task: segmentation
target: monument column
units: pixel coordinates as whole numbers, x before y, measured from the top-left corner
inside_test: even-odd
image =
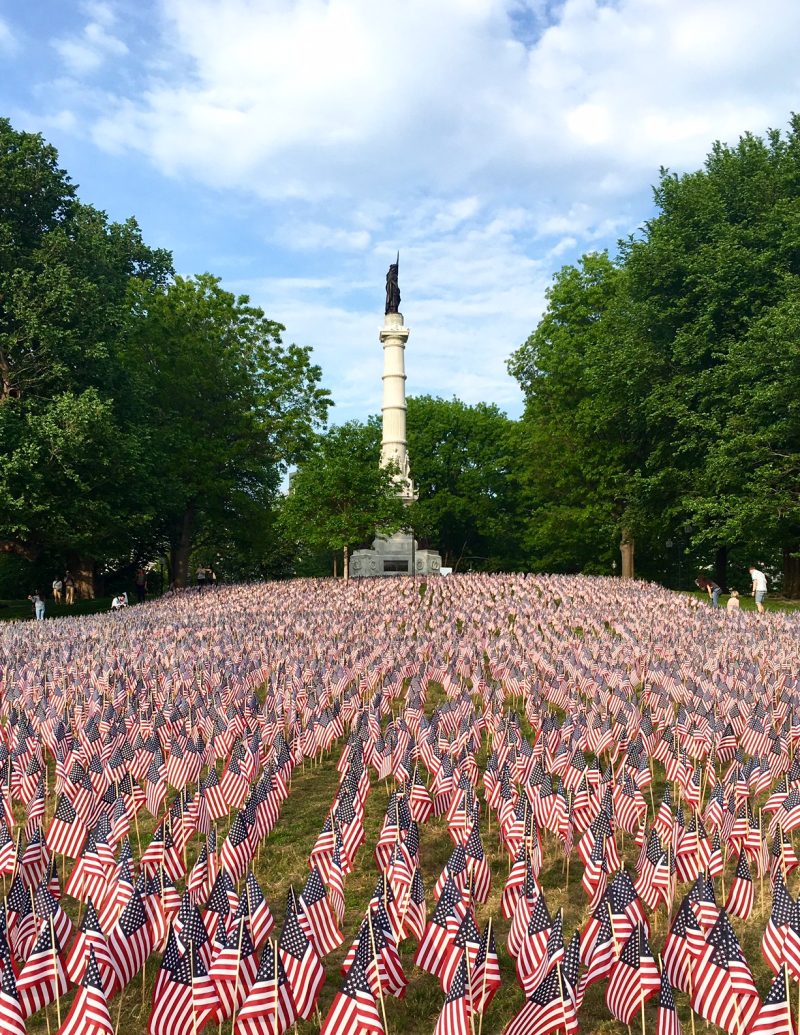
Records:
[[[399,254],[397,261],[389,267],[386,279],[386,300],[384,324],[379,333],[384,352],[382,426],[380,464],[383,468],[393,463],[397,469],[393,476],[398,495],[406,505],[417,499],[418,493],[411,479],[406,433],[405,348],[409,333],[399,309],[400,297],[398,282]],[[378,530],[371,549],[357,549],[351,557],[349,571],[355,577],[395,575],[401,574],[427,576],[441,573],[441,556],[434,550],[419,550],[412,531],[401,529],[390,535]]]
[[[380,337],[384,352],[381,465],[385,466],[394,461],[400,472],[397,480],[399,494],[407,504],[416,498],[416,490],[411,480],[406,436],[405,361],[405,345],[410,333],[403,323],[403,315],[399,312],[387,312]]]

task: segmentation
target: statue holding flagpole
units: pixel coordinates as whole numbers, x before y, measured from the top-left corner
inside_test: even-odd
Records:
[[[398,313],[401,299],[398,282],[399,266],[399,250],[395,264],[391,264],[386,276],[386,295],[385,314]]]

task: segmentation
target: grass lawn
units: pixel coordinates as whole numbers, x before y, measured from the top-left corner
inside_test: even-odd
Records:
[[[308,872],[308,858],[340,781],[335,767],[344,743],[341,739],[319,763],[308,762],[294,771],[291,791],[276,825],[259,852],[253,868],[280,929],[289,885],[300,891]],[[356,933],[380,871],[372,853],[382,822],[392,782],[378,782],[373,775],[365,815],[365,843],[356,855],[355,868],[345,883],[347,909],[344,926],[345,944],[325,960],[328,979],[318,1002],[323,1018],[342,982],[339,968]],[[480,928],[492,915],[504,983],[480,1025],[481,1035],[499,1035],[525,1001],[505,944],[509,925],[500,913],[500,897],[509,869],[508,858],[498,839],[496,822],[483,805],[481,833],[493,875],[489,901],[475,910]],[[387,1035],[431,1035],[445,998],[437,979],[413,966],[414,939],[401,944],[401,959],[410,984],[404,1001],[386,1000]],[[566,937],[587,920],[587,897],[579,884],[583,868],[574,850],[568,867],[555,837],[543,835],[543,865],[540,878],[552,914],[563,908]],[[151,954],[145,970],[109,1004],[119,1035],[145,1035],[161,955]],[[771,904],[769,880],[756,878],[754,912],[747,922],[733,921],[761,994],[765,994],[771,979],[759,947]],[[433,886],[453,847],[444,817],[433,818],[421,828],[421,860],[429,917],[435,904]],[[580,1013],[581,1032],[624,1035],[628,1029],[611,1018],[605,1003],[606,981],[591,985]],[[57,1031],[58,1015],[54,1005],[27,1020],[28,1035],[43,1035]],[[152,837],[154,822],[144,810],[131,836],[136,859]],[[48,615],[83,614],[109,610],[110,598],[80,602],[70,609],[50,607]],[[652,914],[651,946],[657,954],[662,948],[668,921],[663,908]],[[655,764],[652,797],[648,790],[648,826],[664,792],[663,766]],[[622,857],[632,871],[639,851],[631,838],[619,833],[616,841]],[[0,615],[9,618],[30,617],[31,604],[17,601],[0,608]],[[725,876],[717,882],[721,902],[735,872],[735,855],[728,854]],[[520,715],[523,733],[532,741],[533,733],[526,720],[522,700],[507,700],[506,707]],[[446,698],[440,686],[431,686],[425,708],[427,715]],[[686,995],[675,993],[685,1032],[691,1031]],[[646,1031],[655,1032],[657,998],[646,1006]],[[319,1029],[318,1017],[295,1028],[295,1035],[314,1035]],[[202,839],[194,837],[188,846],[187,863],[192,866]],[[79,904],[66,896],[62,902],[74,921],[79,917]],[[794,609],[798,604],[768,599],[769,610]],[[73,989],[61,1002],[62,1021],[75,994]],[[476,759],[482,772],[486,763],[487,739]],[[47,755],[48,783],[52,789],[54,777],[53,759]],[[51,820],[54,800],[48,795],[45,829]],[[227,832],[229,820],[219,824],[220,845]],[[672,911],[689,887],[681,883]],[[719,1031],[696,1020],[696,1027],[706,1033]],[[24,810],[16,803],[17,823],[24,824]],[[743,610],[755,607],[751,597],[742,597]],[[222,1035],[230,1033],[230,1022],[224,1022]],[[213,1025],[206,1030],[216,1035],[220,1029]]]
[[[56,605],[50,598],[46,602],[45,620],[62,617],[91,614],[107,611],[111,608],[112,596],[96,598],[92,600],[80,600],[70,606],[64,604]],[[0,621],[23,620],[29,619],[33,620],[33,604],[27,600],[0,600]]]
[[[294,771],[291,790],[275,828],[262,845],[253,868],[277,922],[273,938],[280,933],[288,888],[293,885],[299,894],[308,873],[308,858],[340,782],[336,767],[344,742],[339,740],[321,761],[308,762]],[[375,780],[373,772],[365,812],[365,842],[356,855],[354,870],[346,880],[346,910],[343,945],[324,960],[328,977],[319,999],[320,1015],[291,1029],[294,1035],[315,1035],[342,981],[340,967],[359,926],[379,873],[372,851],[377,840],[392,784]],[[503,983],[480,1026],[481,1035],[499,1035],[525,1001],[505,944],[509,925],[500,912],[500,898],[509,868],[508,859],[484,805],[481,835],[492,872],[492,887],[488,902],[475,908],[480,928],[492,915]],[[386,998],[386,1035],[431,1035],[445,999],[438,980],[413,965],[415,939],[401,943],[400,954],[409,984],[403,1001]],[[583,868],[574,851],[568,869],[556,839],[545,833],[540,879],[551,913],[563,908],[566,937],[588,919],[587,897],[579,884]],[[161,954],[150,955],[144,975],[138,975],[109,1005],[119,1035],[145,1035]],[[769,986],[770,977],[759,946],[771,903],[768,881],[756,879],[754,911],[748,922],[733,921],[762,996]],[[432,818],[421,829],[420,854],[429,918],[435,904],[433,886],[453,847],[444,817]],[[608,1035],[629,1035],[630,1030],[610,1017],[605,1001],[606,981],[590,986],[580,1013],[581,1032]],[[54,1035],[58,1024],[54,1005],[27,1020],[27,1035]],[[651,915],[651,946],[659,953],[668,928],[664,908]],[[619,851],[631,870],[639,851],[631,838],[618,834]],[[155,824],[144,809],[138,821],[142,847],[149,842]],[[676,992],[678,1010],[686,1033],[691,1032],[687,996]],[[657,809],[664,789],[663,772],[657,763],[653,791],[653,803]],[[425,710],[428,715],[445,697],[440,686],[431,686]],[[657,997],[645,1007],[647,1033],[656,1031]],[[507,701],[509,708],[517,707],[525,736],[533,736],[520,701]],[[729,858],[719,890],[729,887],[735,868],[735,858]],[[74,920],[78,919],[78,903],[65,896],[61,901]],[[188,846],[188,863],[191,868],[201,842],[196,836]],[[717,1035],[720,1030],[697,1019],[696,1030]],[[61,1001],[62,1021],[75,994],[74,989]],[[486,764],[487,743],[476,757],[481,770]],[[219,823],[220,846],[230,822]],[[684,884],[680,887],[672,912],[689,886]],[[135,855],[139,856],[136,831],[132,831]],[[229,1021],[222,1026],[223,1035],[231,1032]],[[218,1035],[218,1026],[210,1026],[205,1031]],[[49,776],[53,776],[52,759],[48,758]],[[54,804],[48,800],[48,823]],[[638,1035],[640,1018],[633,1030]]]
[[[793,611],[800,608],[800,601],[788,600],[780,597],[768,595],[764,602],[765,611]],[[756,611],[755,602],[752,596],[741,594],[740,599],[741,610]],[[687,592],[691,595],[712,605],[707,593],[696,590]],[[729,597],[728,595],[721,595],[719,601],[721,610],[725,608]]]

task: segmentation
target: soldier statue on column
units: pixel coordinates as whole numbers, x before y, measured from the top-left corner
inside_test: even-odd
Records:
[[[399,262],[399,251],[398,253],[396,263],[390,265],[386,278],[386,297],[385,314],[398,313],[401,299],[398,282]]]

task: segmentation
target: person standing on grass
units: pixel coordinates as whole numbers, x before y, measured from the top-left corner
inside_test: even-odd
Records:
[[[60,605],[62,600],[63,580],[57,575],[53,581],[52,586],[53,599],[55,604]]]
[[[43,597],[37,589],[33,594],[29,595],[28,599],[33,603],[35,616],[35,620],[43,620],[45,616],[45,602]]]
[[[756,607],[759,613],[764,613],[764,609],[763,602],[767,593],[767,579],[765,573],[752,566],[748,568],[752,581],[752,594],[755,599]]]
[[[75,595],[75,581],[71,572],[68,569],[65,574],[64,583],[66,594],[66,603],[68,606],[73,604]]]
[[[144,568],[140,566],[136,573],[135,580],[135,584],[138,603],[142,603],[145,601],[146,591],[146,574]]]
[[[730,594],[729,600],[727,601],[726,608],[728,610],[736,610],[740,609],[740,603],[739,594],[734,588]]]

